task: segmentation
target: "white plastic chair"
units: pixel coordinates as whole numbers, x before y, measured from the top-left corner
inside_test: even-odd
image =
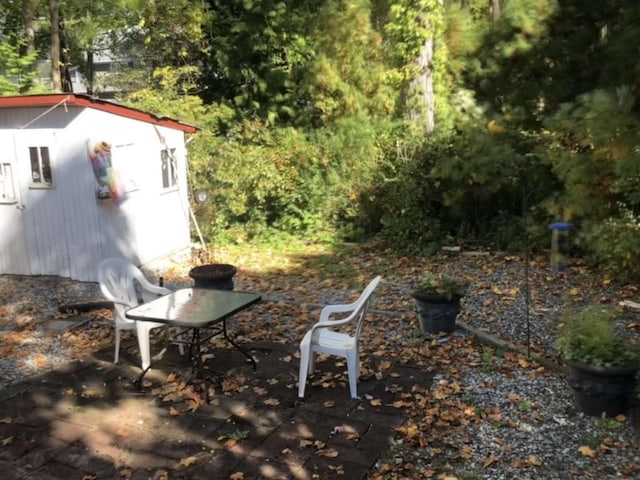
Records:
[[[324,353],[339,356],[346,359],[348,371],[350,394],[352,398],[358,398],[357,391],[357,383],[359,375],[359,338],[371,299],[372,294],[382,278],[378,276],[373,279],[355,302],[348,304],[329,305],[324,307],[320,314],[320,320],[311,329],[307,331],[300,344],[300,354],[299,389],[298,396],[303,399],[308,375],[314,371],[316,353]],[[355,328],[352,334],[335,331],[335,327],[341,327],[355,321]],[[331,320],[331,316],[337,313],[348,314],[347,316],[336,320]]]
[[[151,284],[137,267],[124,258],[109,258],[102,261],[99,267],[99,282],[102,293],[106,298],[114,303],[115,339],[115,348],[114,363],[118,363],[119,359],[120,339],[122,330],[135,330],[137,335],[142,363],[142,371],[145,372],[150,366],[150,330],[168,325],[161,323],[129,320],[125,315],[125,311],[140,304],[136,287],[137,282],[143,302],[148,301],[160,295],[170,293],[169,289]],[[180,353],[183,354],[183,346],[180,344]]]

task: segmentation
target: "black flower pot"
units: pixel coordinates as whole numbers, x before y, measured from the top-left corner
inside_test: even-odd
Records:
[[[207,264],[192,268],[189,272],[189,276],[194,280],[195,287],[200,288],[223,290],[231,291],[234,287],[233,277],[236,273],[236,269],[233,265],[225,264]]]
[[[417,291],[411,294],[415,300],[421,328],[424,333],[435,334],[441,332],[450,333],[454,331],[456,327],[456,318],[460,311],[460,296],[455,296],[450,299],[443,297],[424,294],[423,292]]]
[[[604,367],[596,366],[568,360],[566,363],[568,383],[573,389],[576,406],[579,411],[591,416],[599,416],[604,414],[609,417],[614,417],[619,414],[625,413],[630,407],[636,384],[636,374],[640,366],[635,365]]]

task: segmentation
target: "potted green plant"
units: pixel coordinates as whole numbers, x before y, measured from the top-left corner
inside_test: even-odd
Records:
[[[621,309],[599,305],[591,305],[581,311],[569,313],[561,318],[556,345],[559,352],[565,360],[568,382],[573,390],[577,409],[589,415],[599,416],[603,414],[610,417],[624,412],[629,408],[636,384],[636,374],[640,366],[640,345],[632,340],[627,330],[620,320],[623,314]]]
[[[421,328],[426,333],[451,332],[455,330],[455,320],[460,310],[460,301],[466,294],[469,284],[465,279],[442,273],[427,272],[418,282],[415,289],[411,294],[416,302]]]

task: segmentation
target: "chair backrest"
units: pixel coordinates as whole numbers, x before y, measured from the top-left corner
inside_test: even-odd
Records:
[[[353,336],[358,339],[363,326],[363,321],[367,313],[370,302],[373,293],[382,278],[377,275],[367,286],[356,301],[350,304],[338,305],[329,305],[323,308],[320,315],[320,321],[311,328],[315,331],[318,328],[326,328],[339,327],[356,322],[355,328],[353,331]],[[335,313],[349,313],[345,318],[330,320],[331,315]],[[318,336],[318,333],[313,334]]]
[[[357,324],[355,332],[355,338],[359,339],[361,331],[363,327],[365,318],[372,298],[372,295],[381,280],[381,276],[377,276],[369,283],[356,302],[356,308]]]
[[[101,291],[106,298],[117,303],[115,305],[115,310],[122,315],[125,309],[124,303],[127,307],[133,307],[138,305],[139,303],[135,287],[135,281],[140,282],[140,277],[143,277],[142,272],[134,265],[130,261],[123,258],[109,258],[102,261],[99,267],[99,282]]]

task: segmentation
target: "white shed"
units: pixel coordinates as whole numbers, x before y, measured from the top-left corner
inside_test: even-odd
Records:
[[[165,255],[188,248],[190,243],[190,220],[187,187],[187,158],[185,135],[197,132],[196,127],[174,120],[84,95],[58,94],[0,97],[0,258],[0,274],[56,275],[84,281],[97,281],[97,269],[101,260],[113,256],[123,256],[140,265]]]

